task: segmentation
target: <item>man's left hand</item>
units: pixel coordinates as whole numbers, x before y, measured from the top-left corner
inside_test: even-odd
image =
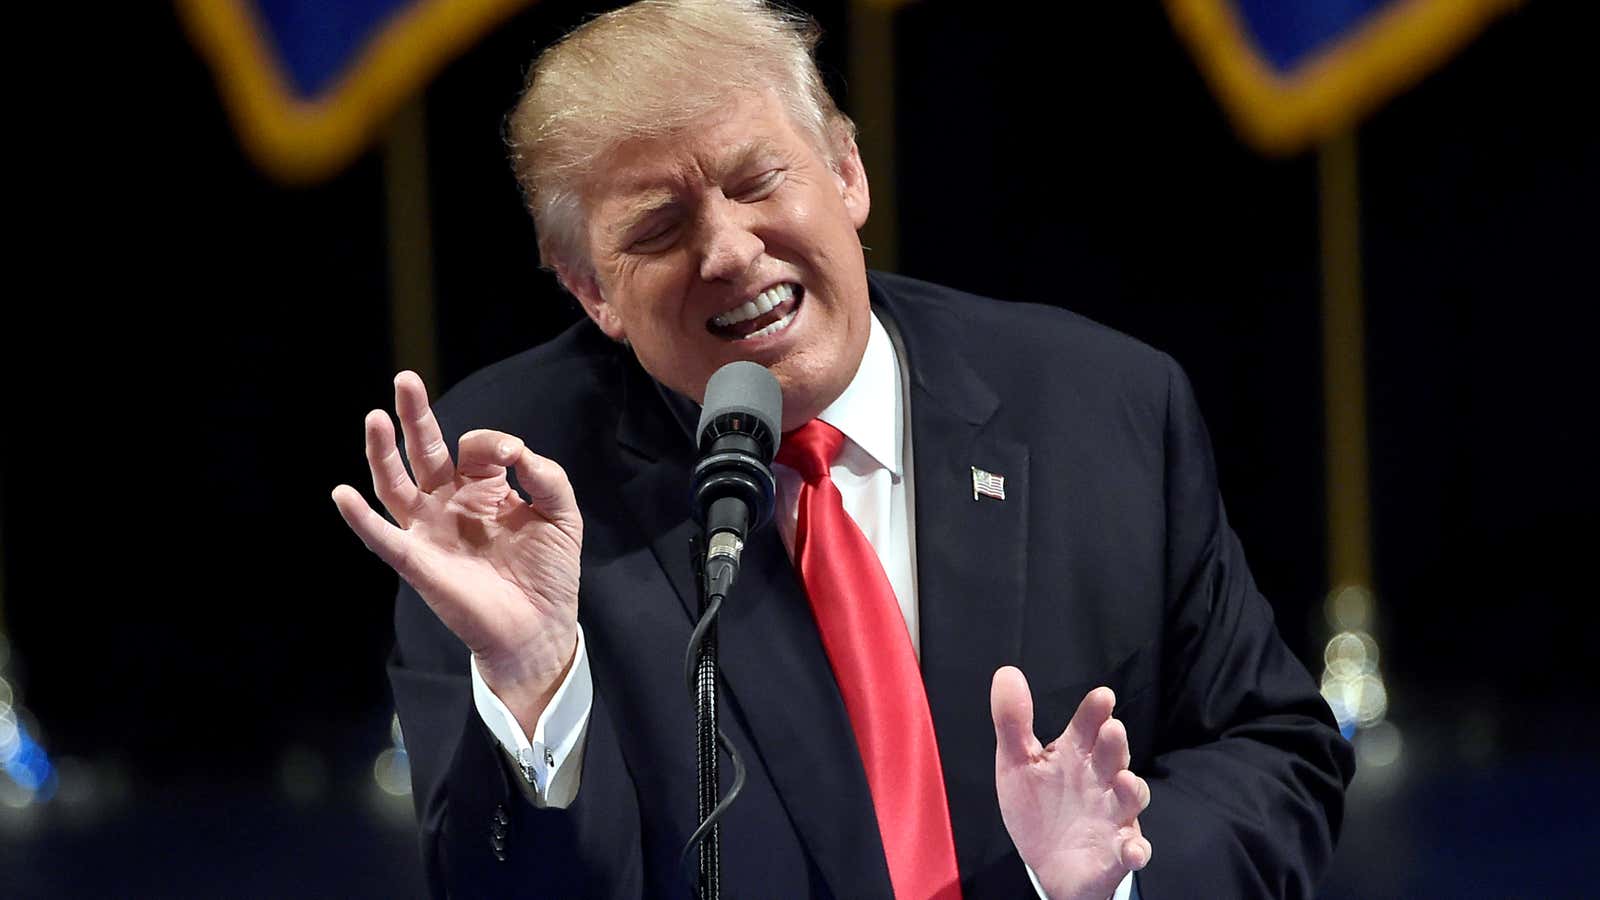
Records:
[[[1115,698],[1109,687],[1099,687],[1088,693],[1061,735],[1044,747],[1034,735],[1032,698],[1021,670],[1008,666],[995,672],[991,693],[991,709],[997,734],[996,771],[997,794],[1004,822],[1023,861],[1032,869],[1049,900],[1107,900],[1127,872],[1143,868],[1151,858],[1152,846],[1142,835],[1137,817],[1150,803],[1150,790],[1145,781],[1129,771],[1130,755],[1126,729],[1112,714]]]

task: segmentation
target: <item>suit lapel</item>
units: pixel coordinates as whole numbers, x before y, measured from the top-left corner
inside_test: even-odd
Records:
[[[753,535],[743,552],[741,577],[719,620],[719,658],[730,714],[747,732],[759,759],[746,759],[747,766],[764,765],[799,836],[836,897],[891,897],[890,883],[869,791],[846,712],[802,588],[775,528],[768,525]],[[693,463],[692,410],[670,408],[682,399],[667,395],[636,365],[628,363],[619,440],[637,459],[637,469],[622,489],[624,500],[643,529],[690,623],[698,618],[699,597],[690,570],[688,539],[698,529],[689,514],[689,475]],[[684,722],[684,741],[692,740],[692,722]]]
[[[996,395],[965,362],[961,325],[938,308],[919,306],[909,315],[881,285],[874,284],[878,308],[895,338],[909,382],[912,476],[922,669],[941,757],[960,869],[966,882],[987,881],[995,867],[1012,865],[1014,850],[1000,817],[993,776],[994,735],[988,700],[992,674],[1001,665],[1019,663],[1026,586],[1029,458],[1027,445],[998,433],[992,422],[1000,404]],[[972,467],[1005,476],[1005,500],[973,496]]]

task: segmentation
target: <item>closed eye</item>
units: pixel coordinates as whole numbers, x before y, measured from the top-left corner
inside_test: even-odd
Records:
[[[771,169],[740,185],[730,196],[742,202],[756,202],[764,199],[772,194],[783,181],[784,173],[783,169]]]
[[[674,219],[653,224],[644,229],[642,234],[630,242],[627,249],[629,253],[647,254],[656,253],[670,248],[678,232],[678,222]]]

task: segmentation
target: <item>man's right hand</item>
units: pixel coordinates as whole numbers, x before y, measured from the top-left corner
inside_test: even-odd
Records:
[[[366,452],[377,497],[394,520],[394,525],[375,512],[355,488],[340,484],[331,495],[342,516],[364,543],[414,588],[446,626],[473,652],[483,681],[516,716],[529,735],[573,661],[576,648],[582,519],[568,478],[560,465],[529,451],[518,437],[480,429],[460,436],[457,459],[452,461],[419,376],[406,370],[395,377],[396,408],[415,482],[403,466],[389,417],[377,409],[365,419]],[[527,501],[507,482],[508,467],[514,467]]]

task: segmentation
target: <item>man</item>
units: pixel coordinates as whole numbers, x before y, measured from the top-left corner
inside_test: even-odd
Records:
[[[857,236],[871,202],[851,126],[828,98],[811,58],[815,30],[754,0],[642,2],[593,21],[541,56],[511,122],[513,159],[538,224],[542,255],[591,320],[551,343],[473,375],[432,410],[416,375],[395,379],[409,475],[386,414],[368,414],[366,451],[389,524],[346,485],[333,498],[356,534],[403,577],[391,678],[410,753],[431,889],[460,895],[655,896],[686,893],[677,853],[695,825],[692,703],[680,675],[696,602],[687,556],[693,415],[711,373],[733,359],[759,361],[779,379],[789,449],[832,443],[811,462],[780,455],[777,527],[753,536],[720,635],[729,736],[749,765],[749,780],[723,826],[724,886],[731,896],[1100,898],[1309,893],[1331,852],[1352,760],[1309,676],[1282,644],[1223,516],[1203,427],[1182,372],[1158,352],[1060,311],[1000,304],[867,270]],[[816,552],[824,518],[864,552],[840,579],[826,571],[844,551]],[[1047,747],[1033,736],[1035,709],[1047,729],[1067,726]],[[857,614],[871,618],[871,642],[858,642]]]

